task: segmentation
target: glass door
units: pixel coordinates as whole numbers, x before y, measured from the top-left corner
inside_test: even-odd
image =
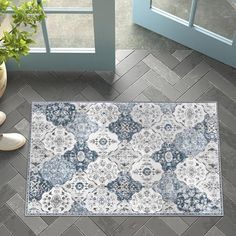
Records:
[[[155,32],[211,57],[236,68],[236,0],[133,0],[133,22]]]
[[[13,61],[8,61],[8,70],[59,70],[63,71],[90,70],[115,70],[115,0],[47,0],[44,5],[42,0],[38,0],[38,4],[42,4],[47,17],[42,23],[41,28],[34,39],[36,44],[32,46],[30,54],[22,58],[19,66]],[[10,19],[11,9],[9,9],[5,20]],[[18,4],[28,0],[14,0],[15,3]]]

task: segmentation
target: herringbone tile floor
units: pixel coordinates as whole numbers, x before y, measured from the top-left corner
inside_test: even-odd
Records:
[[[28,138],[30,125],[30,105],[31,101],[55,100],[98,101],[108,100],[113,101],[152,101],[156,102],[165,101],[219,101],[219,109],[221,145],[225,217],[78,217],[24,217],[24,207],[26,176],[26,171],[29,143],[23,148],[14,152],[0,152],[0,235],[26,236],[30,235],[51,236],[61,235],[66,236],[79,236],[83,235],[92,236],[132,236],[172,236],[176,235],[191,236],[199,236],[203,235],[210,236],[234,236],[236,231],[236,100],[236,71],[231,68],[191,50],[178,50],[171,54],[165,51],[125,50],[118,50],[117,55],[117,67],[115,73],[107,72],[74,72],[69,73],[47,72],[40,73],[34,72],[8,73],[9,82],[6,93],[0,102],[0,109],[7,114],[7,120],[1,128],[0,132],[20,132]]]

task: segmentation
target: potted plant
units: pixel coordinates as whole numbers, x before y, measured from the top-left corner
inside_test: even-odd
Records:
[[[11,0],[0,0],[0,97],[2,96],[6,88],[7,80],[7,74],[6,69],[5,62],[10,59],[15,59],[19,64],[20,57],[28,55],[30,49],[30,45],[34,43],[33,36],[37,31],[38,23],[42,21],[45,17],[45,14],[41,5],[35,0],[28,1],[23,3],[18,6],[14,5]],[[12,8],[13,12],[11,16],[10,30],[1,29],[1,25],[4,21],[4,17],[9,7]]]

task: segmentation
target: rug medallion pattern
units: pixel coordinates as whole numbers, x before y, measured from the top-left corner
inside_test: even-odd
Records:
[[[216,103],[102,103],[68,102],[32,103],[31,147],[28,171],[28,186],[26,208],[26,215],[204,215],[223,215],[221,176],[220,165],[217,108]]]

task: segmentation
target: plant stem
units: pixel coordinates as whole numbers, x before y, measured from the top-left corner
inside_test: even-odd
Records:
[[[10,35],[14,30],[20,26],[22,22],[19,23],[12,28],[9,32]],[[0,40],[0,42],[3,41],[4,37],[3,36]]]

